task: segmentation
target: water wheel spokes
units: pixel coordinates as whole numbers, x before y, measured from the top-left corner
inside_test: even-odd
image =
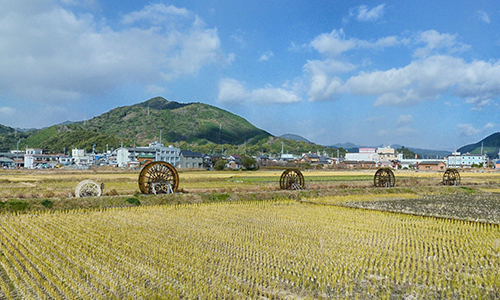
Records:
[[[303,174],[297,169],[286,169],[282,174],[280,178],[280,189],[295,190],[300,190],[305,188],[305,182]]]
[[[91,180],[82,180],[77,186],[75,190],[75,196],[78,197],[97,197],[101,196],[101,192],[102,192],[101,188],[97,185],[97,183]]]
[[[374,183],[375,187],[394,187],[395,185],[395,177],[393,171],[389,168],[380,168],[375,174],[374,179]]]
[[[139,187],[141,192],[145,194],[175,193],[177,190],[179,182],[178,174],[175,168],[170,164],[166,162],[160,161],[152,162],[144,166],[139,175]]]
[[[450,185],[448,186],[456,185],[460,185],[460,182],[461,180],[459,171],[456,169],[447,169],[443,175],[443,185]]]

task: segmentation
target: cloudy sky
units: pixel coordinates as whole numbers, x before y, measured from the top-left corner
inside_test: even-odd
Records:
[[[411,147],[451,150],[500,130],[500,1],[419,1],[409,0],[387,1],[335,1],[331,0],[247,1],[185,0],[181,1],[143,0],[1,0],[0,5],[0,124],[20,128],[45,127],[69,120],[76,121],[92,118],[118,106],[132,105],[156,96],[179,102],[201,102],[217,106],[242,116],[258,127],[276,135],[294,132],[324,146],[347,141],[362,145],[399,144]]]

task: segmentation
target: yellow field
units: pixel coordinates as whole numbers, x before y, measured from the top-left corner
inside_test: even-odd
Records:
[[[2,248],[0,259],[0,298],[5,299],[220,299],[483,299],[500,297],[500,230],[497,225],[419,217],[286,201],[253,202],[166,206],[155,206],[97,211],[76,210],[64,212],[0,216],[0,241]]]
[[[102,170],[73,171],[69,170],[24,170],[20,171],[6,170],[0,170],[0,199],[17,198],[38,198],[67,197],[74,192],[76,186],[80,181],[88,179],[105,184],[104,195],[132,195],[139,192],[138,183],[139,170],[106,169]],[[259,171],[252,172],[230,171],[219,172],[211,171],[186,171],[180,170],[179,175],[180,181],[179,188],[188,192],[209,192],[268,191],[275,191],[279,189],[279,179],[283,170]],[[311,189],[325,189],[368,188],[373,187],[373,176],[376,170],[366,170],[364,171],[303,171],[307,187]],[[432,172],[395,171],[396,181],[396,187],[439,186],[442,180],[443,173]],[[500,183],[500,173],[461,172],[462,185],[490,185],[484,188],[497,188]]]
[[[500,225],[383,212],[338,206],[347,203],[386,203],[391,201],[404,211],[418,199],[420,207],[459,212],[455,204],[463,206],[460,218],[476,220],[476,213],[486,209],[491,223],[497,223],[499,203],[496,197],[500,182],[500,173],[461,173],[463,187],[444,187],[440,185],[442,173],[396,171],[396,189],[373,188],[373,171],[303,171],[309,191],[279,191],[279,178],[283,170],[245,172],[179,171],[181,195],[138,196],[138,171],[68,171],[64,170],[30,171],[0,171],[0,198],[4,208],[30,204],[34,209],[14,214],[7,209],[0,217],[0,299],[270,299],[443,299],[500,298]],[[78,182],[85,179],[105,183],[105,197],[77,199],[69,197]],[[439,193],[449,193],[444,201],[428,203],[420,199],[423,195],[438,194],[428,199],[439,199]],[[127,207],[126,198],[132,196],[144,206]],[[480,199],[485,198],[475,205],[471,216],[469,199]],[[53,210],[40,205],[43,198],[50,199]],[[156,203],[180,203],[199,203],[184,205],[150,205]],[[94,209],[72,209],[75,207],[90,207]],[[414,213],[418,205],[408,210]],[[474,192],[475,198],[465,197]]]

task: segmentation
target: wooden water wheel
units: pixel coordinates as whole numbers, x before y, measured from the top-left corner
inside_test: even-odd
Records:
[[[375,187],[394,187],[395,185],[395,177],[393,171],[389,168],[379,168],[375,174],[374,179],[374,183]]]
[[[75,197],[97,197],[101,196],[102,191],[101,187],[99,187],[97,183],[91,180],[82,180],[77,186],[75,190]]]
[[[443,185],[450,185],[448,186],[455,185],[460,185],[460,183],[461,179],[459,171],[456,169],[447,169],[443,175],[443,182],[442,180]]]
[[[297,169],[286,169],[282,174],[280,178],[280,188],[282,189],[293,190],[297,190],[304,189],[305,187],[305,182],[303,174]]]
[[[142,169],[139,175],[139,180],[138,180],[140,191],[145,194],[174,193],[176,192],[178,187],[179,181],[179,177],[177,172],[175,168],[170,164],[166,162],[162,161],[156,161],[145,165]]]

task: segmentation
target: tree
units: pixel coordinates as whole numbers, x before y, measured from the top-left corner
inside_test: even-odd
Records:
[[[403,154],[403,158],[413,158],[415,157],[415,153],[409,149],[403,146],[400,148],[395,150],[399,153],[401,153]]]
[[[256,169],[256,165],[257,165],[256,161],[252,156],[244,154],[244,155],[241,156],[241,164],[248,170],[252,170]]]
[[[214,170],[215,170],[219,171],[224,170],[226,163],[226,161],[225,160],[221,158],[222,159],[217,160],[214,165]]]

